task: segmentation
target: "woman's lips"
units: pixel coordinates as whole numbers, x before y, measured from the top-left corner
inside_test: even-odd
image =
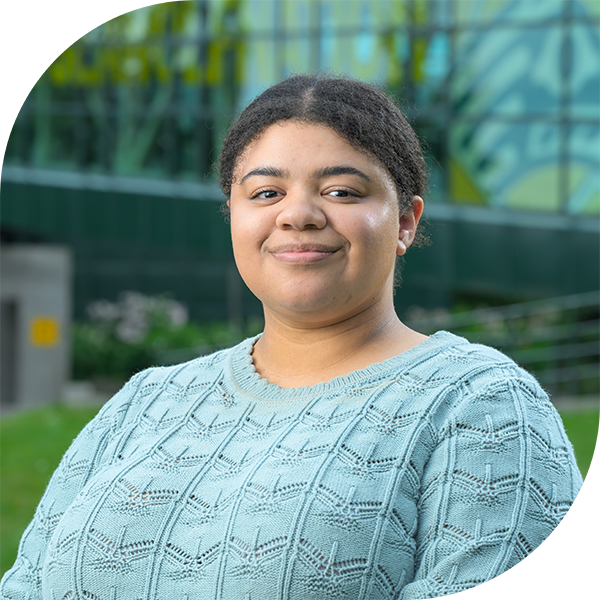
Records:
[[[319,244],[289,244],[287,245],[281,245],[270,249],[270,253],[278,260],[288,263],[303,264],[315,263],[323,260],[331,256],[337,252],[338,248]]]

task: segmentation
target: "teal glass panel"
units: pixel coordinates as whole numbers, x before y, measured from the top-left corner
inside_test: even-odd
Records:
[[[452,10],[453,8],[453,3],[451,2],[435,0],[428,0],[424,2],[423,0],[418,0],[412,3],[423,6],[423,11],[426,15],[426,25],[437,27],[448,27],[452,26],[453,18]],[[419,20],[419,11],[418,9],[412,13],[416,16],[417,25]]]
[[[244,31],[249,32],[263,32],[267,34],[271,37],[273,32],[278,25],[277,20],[277,13],[276,8],[278,4],[280,8],[287,3],[280,0],[242,0],[242,2],[237,2],[239,14],[239,21]],[[217,5],[223,0],[212,0],[210,10],[212,14],[218,12],[220,7]]]
[[[280,77],[285,77],[291,73],[306,72],[313,69],[319,42],[317,38],[317,31],[313,31],[314,22],[316,18],[314,8],[304,2],[296,2],[287,0],[280,3],[281,7],[279,17],[280,21],[275,32],[280,41],[278,50],[280,54]]]
[[[573,5],[573,12],[577,17],[581,17],[585,18],[594,17],[596,18],[600,17],[600,2],[597,0],[574,0]]]
[[[570,38],[572,60],[569,66],[569,91],[570,113],[573,118],[590,118],[598,122],[600,118],[600,34],[598,26],[591,24],[587,25],[576,25],[572,27]]]
[[[456,21],[459,26],[477,25],[475,26],[515,23],[520,25],[540,23],[559,19],[564,8],[564,0],[459,0],[454,3],[456,10]]]
[[[345,2],[335,2],[328,1],[322,3],[322,11],[324,16],[323,23],[326,30],[324,34],[328,36],[337,35],[344,32],[359,30],[362,28],[371,29],[377,20],[381,9],[387,4],[389,6],[388,2],[375,3],[362,0],[348,0]]]
[[[422,33],[409,33],[405,31],[396,31],[389,39],[389,52],[384,58],[383,67],[381,71],[383,79],[389,89],[409,101],[411,105],[406,108],[409,112],[413,110],[420,114],[447,102],[450,70],[450,42],[448,34],[443,31],[433,31]]]
[[[449,192],[453,202],[485,205],[493,207],[548,212],[561,212],[560,131],[558,126],[545,123],[527,124],[488,120],[484,122],[456,122],[452,128],[450,138],[449,177]]]
[[[296,35],[287,39],[283,42],[282,65],[283,72],[281,73],[284,78],[292,73],[308,72],[312,70],[312,61],[313,57],[316,53],[315,47],[316,45],[315,40],[308,35]]]
[[[413,41],[417,50],[423,50],[419,61],[413,61],[412,76],[416,91],[415,98],[418,110],[422,110],[431,105],[435,106],[447,103],[447,93],[449,88],[450,60],[450,41],[448,33],[439,31],[420,37]]]
[[[272,38],[265,37],[264,39],[254,38],[250,38],[245,44],[245,55],[243,61],[241,92],[238,105],[239,111],[256,96],[268,87],[277,81],[277,63],[275,59],[276,46]]]
[[[426,194],[426,201],[441,203],[449,201],[448,193],[447,162],[448,155],[446,149],[448,133],[448,128],[430,115],[420,117],[412,123],[421,142],[428,170],[428,188]]]
[[[298,0],[286,0],[290,3],[296,5],[296,11],[303,4],[311,8],[320,4],[320,10],[322,17],[322,23],[333,28],[326,31],[326,35],[338,35],[364,29],[379,33],[388,28],[405,27],[417,20],[421,24],[428,22],[432,14],[432,6],[440,3],[423,0],[416,2],[401,0],[379,0],[375,3],[371,0],[323,0],[319,3],[310,1],[306,2],[298,2]]]
[[[569,144],[569,158],[568,165],[569,171],[568,188],[569,194],[565,211],[571,214],[594,216],[600,216],[600,128],[598,124],[583,123],[572,127],[570,131]]]
[[[522,117],[527,116],[556,114],[559,110],[561,90],[561,55],[563,38],[559,27],[554,26],[530,29],[514,28],[503,28],[492,31],[475,31],[458,34],[456,40],[455,76],[452,83],[452,100],[455,107],[460,113],[475,114],[497,114]]]

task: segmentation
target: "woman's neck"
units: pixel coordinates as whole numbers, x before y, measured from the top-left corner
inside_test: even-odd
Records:
[[[392,305],[383,308],[376,305],[343,321],[321,326],[304,326],[300,323],[290,323],[265,309],[265,331],[255,345],[252,354],[255,369],[265,379],[284,388],[299,387],[328,381],[335,377],[344,375],[395,356],[423,342],[427,337],[406,327],[399,319]]]

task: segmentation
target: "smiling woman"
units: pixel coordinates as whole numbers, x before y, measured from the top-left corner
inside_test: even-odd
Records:
[[[232,241],[237,266],[248,287],[264,303],[265,333],[254,346],[253,357],[257,371],[271,382],[286,387],[309,385],[357,370],[405,351],[426,338],[403,326],[395,315],[393,304],[394,257],[404,254],[413,239],[423,207],[422,199],[416,196],[401,216],[397,194],[390,174],[380,161],[355,148],[329,127],[289,121],[270,126],[246,151],[236,166],[230,199]],[[308,353],[302,352],[311,335],[321,341]],[[303,331],[298,343],[289,343],[296,337],[291,332]],[[351,338],[351,343],[339,344],[341,337]],[[282,346],[280,336],[287,340]]]
[[[234,253],[239,272],[265,309],[265,332],[235,347],[176,366],[150,369],[134,376],[75,440],[53,477],[20,546],[18,560],[2,581],[2,598],[84,598],[321,600],[327,598],[360,600],[433,598],[465,590],[499,575],[527,556],[551,533],[572,504],[582,482],[560,418],[534,378],[501,353],[442,331],[428,337],[406,327],[393,311],[394,264],[419,237],[426,171],[418,140],[398,108],[379,89],[347,78],[301,75],[290,78],[264,92],[240,115],[224,142],[220,162],[221,185],[228,199]]]

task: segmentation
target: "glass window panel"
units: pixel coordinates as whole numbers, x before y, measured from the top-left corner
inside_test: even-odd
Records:
[[[566,211],[571,214],[600,216],[600,125],[580,124],[571,128],[569,140],[569,196],[567,202]]]
[[[562,36],[559,26],[533,29],[507,28],[491,31],[475,31],[457,35],[456,44],[455,75],[452,86],[452,100],[456,109],[462,114],[489,113],[520,116],[529,115],[545,115],[556,113],[559,109],[561,86],[560,66],[561,62]]]
[[[428,187],[425,201],[438,202],[448,202],[446,170],[445,168],[446,158],[445,146],[446,142],[446,132],[434,126],[436,125],[415,123],[415,129],[422,143],[423,149],[428,170]]]
[[[333,25],[336,30],[349,30],[359,29],[363,27],[372,28],[375,7],[373,5],[378,3],[365,2],[362,0],[347,0],[344,2],[333,2],[329,1],[323,3],[323,10],[327,16],[328,23]],[[327,32],[330,36],[332,31]]]
[[[317,54],[318,58],[310,60],[318,64],[320,69],[329,69],[368,81],[385,81],[388,74],[390,58],[390,47],[382,43],[378,36],[372,30],[366,29],[358,31],[355,35],[347,34],[339,36],[324,33],[331,30],[325,19],[321,32],[320,40],[310,42],[314,46],[310,49],[312,55]]]
[[[453,202],[483,203],[495,207],[555,212],[561,209],[559,163],[560,134],[558,126],[550,124],[524,124],[490,120],[482,123],[470,122],[454,123],[450,133],[450,194]]]
[[[283,14],[284,29],[280,33],[285,41],[284,75],[293,72],[314,70],[318,68],[321,54],[320,50],[322,37],[322,16],[321,5],[316,3],[297,2],[293,0],[287,0]]]
[[[409,3],[402,0],[382,0],[377,2],[367,2],[372,6],[374,21],[379,28],[384,29],[391,27],[395,28],[399,27],[402,28],[409,24]],[[429,21],[433,12],[428,5],[425,14]],[[443,3],[433,2],[433,4],[447,4]]]
[[[444,32],[436,32],[431,35],[419,37],[412,41],[413,50],[411,61],[412,80],[416,88],[416,100],[419,111],[423,110],[430,105],[435,105],[447,102],[447,79],[450,67],[450,47],[448,34]]]
[[[308,36],[296,36],[292,38],[285,40],[284,45],[283,68],[283,75],[286,76],[292,73],[307,72],[312,70],[311,59],[313,55],[315,42]]]
[[[309,26],[313,26],[315,18],[320,15],[322,25],[330,25],[333,30],[326,32],[329,35],[348,32],[365,27],[377,29],[408,25],[408,8],[409,3],[404,0],[378,0],[374,2],[370,0],[323,0],[319,2],[313,1],[284,0],[283,4],[286,15],[286,25],[289,31],[304,30]],[[427,3],[426,15],[442,14],[447,11],[441,10],[437,7],[446,3],[435,0]],[[419,5],[426,4],[420,1]]]
[[[572,46],[572,58],[569,75],[569,91],[572,117],[576,119],[581,117],[594,119],[598,121],[599,117],[600,97],[600,37],[598,28],[591,25],[585,26],[577,25],[572,28],[571,42]]]
[[[279,0],[244,0],[241,2],[224,2],[221,0],[212,0],[208,13],[209,13],[208,31],[212,33],[219,33],[227,22],[231,24],[234,19],[237,27],[245,32],[271,32],[275,29],[276,23],[275,19],[276,15],[274,7]]]
[[[564,0],[460,0],[454,3],[456,10],[456,20],[459,25],[484,25],[514,23],[524,24],[559,19],[563,10]]]
[[[448,195],[446,187],[446,178],[440,164],[430,155],[426,155],[426,163],[428,170],[428,185],[426,198],[423,199],[427,202],[442,203],[448,202]]]
[[[584,18],[588,17],[592,17],[598,19],[600,18],[600,2],[597,0],[578,0],[574,5],[574,12],[576,16],[581,16]]]
[[[32,158],[34,166],[42,168],[76,168],[79,164],[79,160],[84,149],[82,145],[88,123],[83,123],[84,115],[84,107],[78,100],[76,87],[66,86],[58,88],[51,88],[46,80],[39,88],[35,90],[33,107],[34,111],[32,122],[34,148]]]
[[[392,6],[398,8],[402,5],[403,10],[397,12],[402,18],[400,23],[418,27],[447,27],[451,26],[452,18],[452,2],[436,0],[391,0]],[[383,4],[376,1],[374,4]],[[394,20],[394,24],[399,22]]]
[[[241,110],[245,106],[255,97],[271,85],[278,81],[277,72],[277,64],[275,60],[275,45],[272,39],[261,39],[251,38],[245,45],[245,50],[244,61],[242,69],[243,77],[243,82],[241,94],[239,99],[238,110]]]
[[[407,31],[396,29],[386,33],[379,38],[379,43],[385,56],[386,66],[384,76],[386,83],[391,90],[396,90],[406,83],[405,64],[410,53],[409,38]]]
[[[383,7],[388,6],[392,11],[385,14],[380,3],[373,3],[362,0],[347,3],[337,2],[308,3],[308,26],[301,33],[308,38],[309,43],[302,61],[308,63],[311,69],[332,69],[338,72],[346,73],[365,80],[381,80],[387,76],[388,58],[389,53],[394,51],[394,44],[388,43],[393,33],[390,27],[390,18],[399,19],[398,4],[387,2],[382,2]],[[294,12],[300,10],[294,7]]]
[[[311,8],[308,2],[299,2],[295,0],[279,0],[282,7],[282,16],[285,32],[295,36],[300,32],[305,36],[311,25]]]

